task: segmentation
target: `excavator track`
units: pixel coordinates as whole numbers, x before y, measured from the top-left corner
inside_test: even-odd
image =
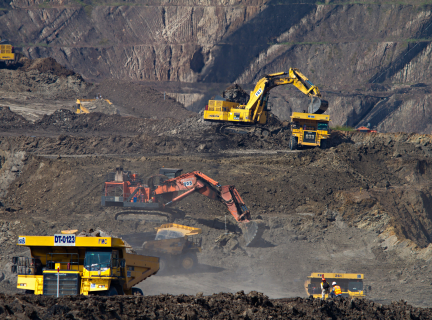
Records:
[[[149,210],[130,210],[126,211],[122,211],[115,214],[114,219],[117,220],[151,220],[153,219],[147,219],[152,217],[150,216],[154,216],[165,217],[167,220],[167,222],[171,222],[173,219],[173,215],[170,213],[165,211]]]
[[[221,135],[225,137],[229,137],[233,135],[234,134],[249,134],[254,135],[258,137],[267,137],[271,135],[271,131],[267,128],[263,126],[252,126],[248,125],[244,126],[236,124],[231,124],[227,123],[219,126],[216,128],[216,132]]]

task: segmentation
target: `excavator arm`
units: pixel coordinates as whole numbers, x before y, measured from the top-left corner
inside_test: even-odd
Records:
[[[322,113],[327,109],[328,103],[320,99],[321,95],[319,89],[304,75],[297,69],[293,68],[290,68],[288,73],[282,72],[267,75],[258,81],[254,89],[250,94],[250,98],[248,102],[245,106],[245,109],[250,110],[254,110],[253,115],[253,120],[258,122],[267,102],[269,91],[275,87],[288,84],[292,84],[303,93],[311,98],[312,102],[310,108],[315,111],[311,112],[312,114],[318,110]]]
[[[238,192],[234,186],[222,186],[216,181],[198,171],[194,171],[171,179],[164,181],[162,185],[156,187],[154,191],[154,195],[166,195],[171,194],[174,196],[164,205],[166,206],[170,205],[183,199],[193,193],[197,192],[211,199],[220,201],[226,205],[229,211],[239,224],[240,229],[241,228],[246,241],[246,245],[249,245],[256,235],[258,227],[256,223],[251,220],[250,212]],[[182,192],[181,195],[177,193]]]

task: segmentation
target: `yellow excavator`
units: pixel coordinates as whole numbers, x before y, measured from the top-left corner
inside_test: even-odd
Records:
[[[328,107],[328,102],[321,99],[321,94],[318,88],[304,75],[299,70],[291,67],[288,72],[281,72],[267,75],[258,81],[253,91],[250,92],[250,97],[248,102],[245,106],[238,103],[221,100],[210,100],[204,111],[204,121],[220,122],[223,125],[218,129],[222,134],[225,128],[235,126],[240,127],[253,126],[265,129],[261,132],[264,136],[269,134],[263,126],[267,123],[269,111],[267,104],[269,97],[270,90],[278,86],[289,84],[293,85],[306,95],[312,99],[308,109],[308,113],[302,113],[306,119],[315,119],[307,114],[318,115],[324,113]],[[297,145],[302,145],[302,139],[297,139]],[[328,114],[326,120],[330,121]]]

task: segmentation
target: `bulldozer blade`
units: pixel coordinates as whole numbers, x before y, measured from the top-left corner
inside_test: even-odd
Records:
[[[241,229],[246,242],[246,246],[247,246],[252,242],[256,235],[258,230],[258,226],[256,222],[254,221],[251,221],[247,222],[240,222],[239,225],[240,229]]]
[[[328,108],[328,101],[324,100],[319,99],[321,98],[316,97],[312,97],[311,103],[310,103],[308,112],[314,114],[323,114]]]

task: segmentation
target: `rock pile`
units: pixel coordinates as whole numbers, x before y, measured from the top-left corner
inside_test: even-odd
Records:
[[[280,319],[412,319],[430,319],[432,315],[432,310],[412,307],[403,302],[393,303],[389,305],[383,305],[367,300],[351,300],[345,299],[323,301],[319,299],[308,299],[296,298],[280,300],[271,300],[263,294],[253,291],[247,294],[242,291],[235,294],[222,293],[205,296],[198,294],[194,296],[181,295],[177,296],[168,295],[150,296],[118,296],[114,297],[82,296],[74,296],[57,298],[51,297],[27,295],[0,295],[0,315],[4,317],[22,319],[146,319]]]
[[[243,105],[247,104],[249,100],[249,94],[245,91],[242,88],[242,87],[237,84],[234,84],[225,89],[224,93],[223,91],[223,96],[227,101],[239,103]]]

